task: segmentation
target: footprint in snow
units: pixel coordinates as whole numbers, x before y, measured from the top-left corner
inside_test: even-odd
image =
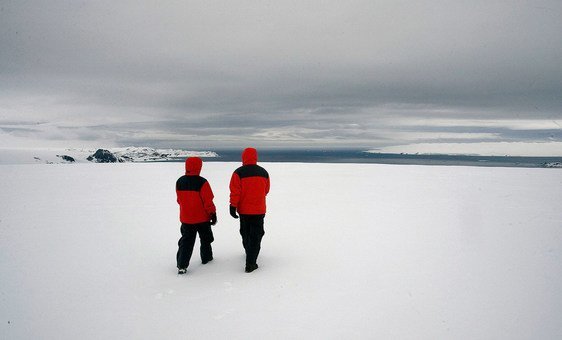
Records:
[[[233,309],[229,309],[225,311],[214,316],[213,318],[216,320],[220,320],[229,315],[233,313],[234,311]]]
[[[234,289],[232,283],[227,281],[228,282],[223,282],[224,290],[227,291],[232,291]]]

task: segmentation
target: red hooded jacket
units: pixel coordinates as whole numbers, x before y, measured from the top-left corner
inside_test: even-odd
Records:
[[[186,174],[178,179],[176,183],[176,187],[177,201],[180,207],[180,222],[188,224],[194,224],[206,222],[210,220],[210,214],[215,213],[216,208],[213,202],[214,195],[207,180],[199,175],[202,167],[202,160],[198,157],[188,157],[185,162]]]
[[[242,154],[242,159],[243,165],[234,171],[231,178],[230,185],[230,204],[237,208],[238,214],[255,215],[261,215],[266,213],[266,196],[270,189],[270,181],[268,172],[262,167],[257,165],[258,156],[256,148],[246,148]]]

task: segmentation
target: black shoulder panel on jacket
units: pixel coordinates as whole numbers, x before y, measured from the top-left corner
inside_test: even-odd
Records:
[[[263,168],[258,165],[255,164],[251,165],[246,165],[242,166],[235,170],[235,174],[236,172],[240,178],[241,179],[247,177],[260,177],[269,178],[268,172]]]
[[[200,176],[186,176],[184,175],[177,180],[176,185],[176,190],[183,191],[200,191],[202,187],[207,180],[204,178]]]

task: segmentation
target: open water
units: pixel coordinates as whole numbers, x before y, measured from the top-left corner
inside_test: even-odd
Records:
[[[263,149],[258,150],[259,158],[259,162],[287,162],[310,163],[363,163],[396,164],[435,165],[468,166],[513,167],[546,167],[557,164],[559,168],[562,163],[562,157],[528,157],[504,156],[447,155],[407,154],[369,153],[359,150],[283,150],[277,149],[273,150]],[[214,150],[220,157],[209,158],[205,158],[205,161],[232,161],[236,162],[241,161],[241,150]]]

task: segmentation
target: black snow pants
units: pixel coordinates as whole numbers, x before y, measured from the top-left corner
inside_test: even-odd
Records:
[[[213,259],[213,256],[211,244],[214,240],[213,234],[211,228],[210,222],[203,222],[205,223],[193,224],[186,224],[182,223],[180,231],[182,236],[178,241],[177,264],[177,268],[187,268],[189,264],[192,255],[197,233],[199,234],[200,244],[200,254],[202,262],[205,263]]]
[[[257,264],[257,260],[261,247],[261,240],[265,233],[264,230],[264,219],[265,215],[244,215],[240,214],[240,233],[242,237],[242,241],[246,255],[246,266]]]

